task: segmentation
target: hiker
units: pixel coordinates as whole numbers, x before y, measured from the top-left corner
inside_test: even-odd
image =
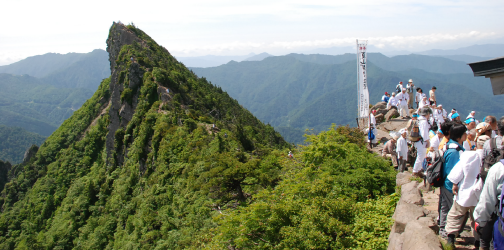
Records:
[[[478,204],[477,204],[473,215],[478,225],[476,229],[480,236],[481,249],[489,249],[494,229],[494,223],[496,222],[499,208],[496,204],[499,204],[500,196],[504,179],[504,164],[500,161],[497,162],[489,168],[480,197]],[[500,136],[504,135],[504,117],[500,119],[498,126],[498,131]],[[485,147],[494,139],[488,139],[483,146],[483,152],[485,159],[487,155]],[[496,147],[502,148],[502,138],[501,141]],[[502,155],[503,152],[499,150]]]
[[[399,105],[397,98],[396,100],[396,96],[395,92],[392,92],[392,98],[391,96],[387,104],[387,109],[391,109],[391,107],[396,107],[396,109],[398,109],[398,105]]]
[[[382,157],[386,158],[390,158],[395,169],[396,168],[398,167],[398,162],[396,150],[396,143],[401,134],[393,132],[392,131],[391,136],[392,138],[384,145],[384,149],[382,151]]]
[[[443,155],[444,159],[443,168],[443,175],[442,175],[444,184],[440,187],[439,206],[439,218],[440,234],[443,238],[447,238],[447,233],[445,229],[447,215],[451,208],[453,203],[453,194],[452,187],[453,183],[447,178],[453,168],[460,158],[460,153],[464,151],[462,146],[463,142],[467,137],[466,130],[467,130],[465,126],[461,124],[454,124],[450,129],[449,141],[446,145],[446,150]]]
[[[469,217],[471,222],[471,226],[475,240],[475,247],[479,249],[480,243],[480,239],[479,235],[476,231],[473,214],[475,207],[478,203],[479,198],[479,194],[475,193],[480,176],[480,171],[483,161],[483,145],[491,137],[485,136],[481,136],[477,142],[477,147],[476,151],[466,152],[460,156],[460,159],[446,178],[453,183],[452,191],[455,196],[455,199],[452,206],[447,215],[445,230],[448,236],[447,244],[453,246],[456,238],[454,237],[458,236],[460,229],[465,226],[465,217],[467,212],[469,212]]]
[[[409,94],[408,107],[412,109],[414,108],[413,105],[414,98],[414,94],[415,86],[412,79],[409,79],[406,89],[407,89],[407,93]]]
[[[439,106],[438,104],[438,107],[440,111],[444,121],[445,121],[449,120],[447,118],[447,112],[443,107],[441,103]]]
[[[431,138],[430,139],[430,146],[429,151],[432,152],[435,150],[437,150],[440,144],[441,140],[445,137],[442,132],[440,128],[439,128],[435,131],[435,135]]]
[[[377,144],[377,131],[375,127],[374,128],[374,124],[370,124],[370,127],[366,129],[365,134],[366,132],[367,138],[367,142],[370,143],[371,148]]]
[[[474,118],[469,118],[464,121],[464,122],[468,130],[468,131],[476,128],[476,123]]]
[[[386,103],[388,103],[388,102],[390,98],[390,94],[389,96],[388,92],[384,92],[386,93],[382,96],[382,101]]]
[[[434,118],[439,128],[441,125],[441,124],[445,122],[442,111],[442,105],[438,105],[438,107],[433,106],[434,112]]]
[[[470,113],[466,118],[466,120],[470,118],[476,119],[475,118],[475,114],[476,112],[475,111],[471,111]]]
[[[396,148],[398,160],[398,171],[403,173],[406,169],[406,163],[408,159],[408,145],[406,139],[407,134],[407,130],[403,128],[399,132],[401,135],[397,142],[397,148]]]
[[[430,103],[428,101],[426,96],[423,96],[422,99],[419,104],[419,109],[423,108],[424,107],[429,107]]]
[[[450,132],[451,127],[455,124],[454,123],[450,121],[451,122],[446,122],[442,124],[441,128],[442,134],[443,132],[444,137],[441,141],[438,147],[438,149],[445,153],[446,149],[446,145],[449,140]]]
[[[492,138],[494,138],[496,135],[495,131],[497,131],[497,121],[495,116],[488,116],[484,118],[484,123],[490,124],[491,130],[492,130],[491,137]]]
[[[403,88],[401,93],[399,93],[396,97],[397,101],[398,99],[400,109],[399,111],[401,118],[405,119],[403,118],[409,117],[409,110],[408,105],[409,95],[410,94],[406,93],[406,88]]]
[[[474,129],[472,129],[467,131],[467,139],[463,142],[463,146],[466,151],[474,151],[476,148],[476,144],[475,140],[476,136],[476,130]]]
[[[500,150],[504,148],[502,144],[502,140],[504,133],[499,129],[498,130],[498,134],[491,140],[494,140],[496,147],[496,148]],[[490,141],[489,141],[485,143],[484,148],[484,155],[485,157],[492,152],[492,149]],[[498,123],[498,124],[502,124],[503,127],[504,125],[504,116],[502,117],[501,117]],[[499,126],[497,127],[500,128]]]
[[[450,115],[449,113],[447,117],[451,122],[452,120],[452,115],[456,113],[457,113],[456,110],[457,109],[452,109],[450,113]]]
[[[475,139],[477,139],[479,136],[486,135],[492,138],[492,129],[491,125],[485,122],[481,122],[483,123],[478,124],[475,129],[476,131],[476,135]]]
[[[461,123],[460,116],[458,113],[454,113],[453,115],[452,113],[451,120],[451,121],[456,122],[460,124]]]
[[[370,123],[372,124],[376,124],[376,122],[375,115],[377,111],[376,110],[372,110],[372,112],[370,114]]]
[[[423,172],[421,171],[423,162],[426,156],[426,152],[430,145],[429,138],[429,134],[430,126],[428,122],[429,117],[432,113],[431,109],[427,107],[423,107],[419,112],[418,125],[418,130],[420,138],[414,145],[417,151],[417,155],[415,163],[413,169],[413,175],[423,178],[424,176]],[[410,136],[412,136],[412,132],[410,132]]]
[[[397,84],[396,87],[396,93],[398,94],[402,92],[403,86],[403,82],[399,82],[398,86]]]
[[[422,108],[419,105],[419,104],[423,99],[424,96],[426,98],[425,92],[424,94],[423,91],[421,88],[416,88],[417,92],[415,96],[415,101],[417,105],[417,109]]]
[[[430,105],[437,105],[436,99],[435,92],[437,88],[434,85],[431,90],[429,92],[429,97]]]
[[[289,158],[293,158],[293,155],[291,151],[289,151],[288,156]]]

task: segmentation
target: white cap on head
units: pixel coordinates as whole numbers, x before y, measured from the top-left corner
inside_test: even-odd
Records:
[[[442,104],[439,104],[438,107],[442,107]]]
[[[407,89],[406,88],[402,88],[402,91],[406,91]]]
[[[409,79],[409,82],[412,83],[414,81],[411,79]]]
[[[407,131],[404,127],[403,129],[400,129],[399,132],[400,134],[407,133]]]
[[[475,113],[475,111],[471,111],[471,113]]]

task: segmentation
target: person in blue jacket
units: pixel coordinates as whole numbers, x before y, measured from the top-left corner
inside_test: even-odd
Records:
[[[463,142],[468,138],[466,133],[467,129],[464,125],[460,124],[455,124],[450,128],[449,139],[446,145],[446,150],[444,154],[443,175],[444,185],[440,187],[439,206],[439,217],[440,235],[445,238],[447,237],[445,229],[447,215],[450,210],[453,203],[453,193],[452,188],[453,184],[446,178],[460,158],[460,153],[464,151],[463,146]],[[448,242],[450,239],[448,237]]]

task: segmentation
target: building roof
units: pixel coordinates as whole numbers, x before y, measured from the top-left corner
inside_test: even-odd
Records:
[[[474,74],[474,76],[484,76],[489,77],[489,76],[497,74],[504,73],[504,57],[498,57],[500,58],[496,58],[488,60],[477,62],[467,64],[471,67],[471,68]]]

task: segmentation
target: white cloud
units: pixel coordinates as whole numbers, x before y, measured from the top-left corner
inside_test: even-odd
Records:
[[[262,51],[285,50],[301,50],[319,48],[346,46],[355,46],[356,37],[346,37],[344,38],[338,38],[318,40],[290,41],[279,41],[267,43],[239,42],[225,43],[213,45],[201,46],[195,48],[190,46],[186,47],[172,48],[172,52],[176,55],[186,55],[221,54],[225,52],[234,51]],[[439,33],[414,36],[400,36],[370,37],[362,39],[367,40],[369,45],[373,45],[379,48],[391,47],[397,50],[402,49],[413,49],[439,43],[459,41],[462,40],[471,40],[476,41],[489,38],[497,37],[497,32],[487,32],[472,31],[468,32],[456,34]]]

